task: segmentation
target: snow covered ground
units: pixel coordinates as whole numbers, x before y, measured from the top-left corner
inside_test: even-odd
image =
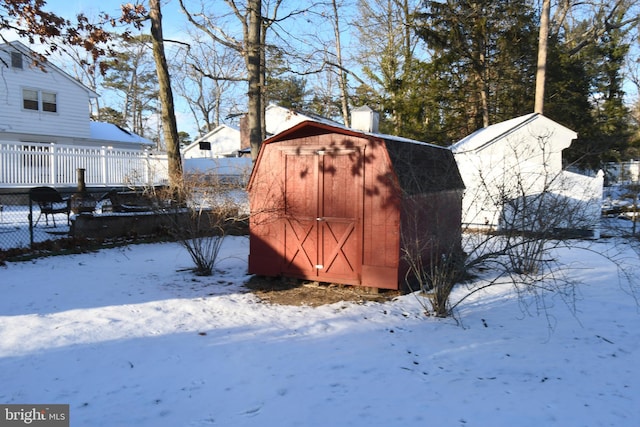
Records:
[[[226,239],[217,275],[207,278],[193,276],[188,255],[178,244],[166,243],[131,246],[78,255],[45,258],[0,266],[0,403],[70,403],[71,426],[350,426],[639,426],[640,419],[640,310],[630,291],[639,285],[619,276],[615,266],[597,255],[611,249],[611,240],[598,241],[591,251],[563,250],[558,255],[579,287],[574,314],[560,298],[548,294],[548,309],[536,315],[535,301],[519,298],[507,287],[492,287],[464,302],[458,313],[462,325],[451,319],[426,318],[415,295],[406,295],[386,303],[340,303],[317,308],[267,305],[244,288],[248,242],[243,236]],[[629,250],[629,263],[638,263],[637,255]],[[453,297],[464,295],[464,286]]]

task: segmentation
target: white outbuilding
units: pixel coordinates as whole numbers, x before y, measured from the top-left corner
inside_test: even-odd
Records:
[[[462,212],[463,225],[468,228],[500,230],[507,228],[515,228],[530,232],[568,230],[598,237],[603,181],[602,171],[593,178],[563,170],[562,153],[578,137],[576,132],[538,113],[532,113],[483,128],[457,142],[450,147],[454,155],[466,187]]]

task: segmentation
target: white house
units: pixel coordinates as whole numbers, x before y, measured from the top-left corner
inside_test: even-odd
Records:
[[[243,130],[223,124],[197,139],[182,150],[183,159],[206,158],[237,157],[240,151],[249,147],[248,140],[243,145]],[[320,121],[335,125],[337,123],[330,120],[311,113],[303,113],[276,105],[272,103],[265,108],[265,124],[267,135],[272,136],[290,128],[297,124],[307,120]]]
[[[22,43],[14,41],[0,45],[0,182],[2,187],[28,187],[41,185],[58,186],[72,186],[76,184],[76,168],[86,169],[86,185],[99,186],[162,183],[166,178],[166,161],[161,153],[152,153],[153,142],[108,123],[90,121],[90,100],[99,95],[48,61],[34,64],[32,51]]]
[[[235,156],[241,148],[240,140],[240,130],[229,125],[221,124],[214,129],[197,139],[182,150],[182,156],[184,160],[195,158],[217,158]]]
[[[269,137],[291,128],[299,123],[309,120],[318,121],[328,121],[326,119],[314,114],[308,113],[304,113],[279,106],[272,103],[265,108],[265,125],[268,136]]]
[[[575,132],[540,114],[533,113],[480,129],[451,146],[466,187],[463,203],[463,222],[467,227],[499,229],[506,227],[516,227],[530,231],[539,231],[541,226],[556,229],[591,230],[597,237],[602,196],[603,174],[599,173],[595,178],[569,172],[562,169],[562,152],[578,136]]]

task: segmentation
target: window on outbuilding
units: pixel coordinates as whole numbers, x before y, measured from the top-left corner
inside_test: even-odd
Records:
[[[199,149],[202,150],[211,150],[211,142],[209,141],[200,141],[199,144]]]

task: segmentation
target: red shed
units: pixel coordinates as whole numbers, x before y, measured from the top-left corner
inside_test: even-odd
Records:
[[[267,276],[283,276],[320,281],[389,289],[403,289],[407,271],[403,256],[409,242],[419,243],[424,261],[430,262],[461,247],[461,203],[464,186],[452,153],[446,148],[402,138],[359,131],[313,121],[305,121],[265,141],[256,160],[248,186],[251,213],[249,273]]]

